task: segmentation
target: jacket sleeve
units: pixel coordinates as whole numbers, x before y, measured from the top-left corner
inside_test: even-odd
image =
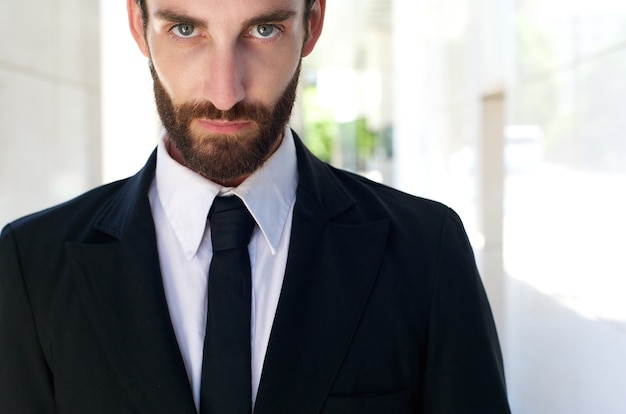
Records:
[[[510,413],[506,392],[501,352],[493,319],[487,297],[477,270],[473,253],[459,217],[450,209],[442,227],[438,265],[439,269],[432,299],[428,338],[424,396],[424,413],[451,414],[455,413],[474,414],[505,414]]]
[[[11,227],[7,225],[0,237],[0,413],[14,414],[39,413],[55,413],[52,381],[51,374],[41,348],[36,326],[22,272],[19,254]]]

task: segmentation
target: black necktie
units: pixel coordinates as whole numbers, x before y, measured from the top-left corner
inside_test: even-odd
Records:
[[[215,198],[209,214],[213,255],[209,270],[208,289],[208,310],[202,369],[200,401],[200,414],[251,414],[251,361],[250,338],[251,290],[251,273],[249,256],[247,248],[255,223],[242,201],[236,196]]]

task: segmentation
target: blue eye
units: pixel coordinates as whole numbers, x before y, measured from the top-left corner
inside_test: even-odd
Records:
[[[279,34],[280,30],[276,26],[272,24],[262,24],[253,27],[249,33],[253,37],[261,39],[268,39],[273,37]]]
[[[193,37],[196,31],[195,27],[194,25],[181,23],[181,24],[176,25],[173,29],[175,31],[174,35],[181,37]]]

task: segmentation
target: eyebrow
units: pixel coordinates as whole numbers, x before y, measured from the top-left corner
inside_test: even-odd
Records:
[[[188,24],[205,29],[209,26],[206,21],[201,19],[196,18],[182,13],[171,10],[164,9],[166,10],[156,10],[154,13],[154,17],[158,19],[173,23],[184,23]]]
[[[283,9],[279,9],[274,11],[258,16],[252,18],[248,20],[243,23],[242,28],[246,28],[259,25],[265,23],[279,22],[283,22],[292,18],[298,14],[295,10]]]
[[[206,20],[190,16],[183,13],[172,10],[163,9],[154,11],[154,17],[158,19],[173,23],[185,23],[204,29],[208,28],[208,24]],[[283,9],[278,9],[268,13],[250,18],[242,24],[242,29],[266,23],[279,22],[283,22],[292,18],[298,14],[295,10]]]

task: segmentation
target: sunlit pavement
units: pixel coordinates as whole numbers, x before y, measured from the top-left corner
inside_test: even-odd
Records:
[[[518,414],[581,414],[585,413],[622,414],[626,412],[626,393],[614,391],[626,387],[626,175],[582,174],[551,167],[543,167],[530,173],[509,176],[506,187],[504,248],[505,282],[505,329],[502,333],[509,387],[514,411]]]

